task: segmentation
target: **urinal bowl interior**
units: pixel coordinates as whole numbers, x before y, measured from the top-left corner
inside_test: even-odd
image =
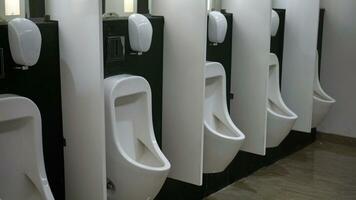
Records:
[[[20,119],[2,122],[0,122],[0,158],[1,162],[0,167],[0,197],[4,199],[12,199],[16,200],[31,199],[42,199],[40,194],[36,187],[25,173],[28,170],[25,164],[27,157],[27,150],[18,147],[24,146],[23,142],[24,143],[31,140],[30,135],[26,131],[33,129],[31,121],[31,118],[24,118]]]
[[[115,101],[116,124],[116,130],[118,130],[116,137],[117,137],[117,141],[123,149],[123,152],[131,159],[135,161],[140,164],[149,166],[154,167],[163,167],[165,163],[154,153],[154,149],[148,147],[145,143],[145,139],[144,133],[147,133],[149,130],[149,126],[148,111],[146,106],[147,104],[146,100],[147,98],[146,93],[141,92],[143,93],[139,93],[117,98]]]
[[[110,78],[105,80],[106,124],[107,172],[108,182],[111,186],[108,191],[108,200],[127,199],[154,199],[160,190],[168,174],[170,168],[170,164],[158,147],[154,134],[152,121],[151,98],[150,88],[147,81],[141,77],[125,75]]]
[[[238,152],[245,138],[244,134],[235,126],[230,117],[228,112],[226,100],[226,81],[224,68],[218,63],[207,63],[206,70],[204,114],[204,158],[203,169],[204,173],[218,173],[224,171],[228,165],[234,158]]]

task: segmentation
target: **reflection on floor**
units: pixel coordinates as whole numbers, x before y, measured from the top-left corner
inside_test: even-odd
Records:
[[[206,200],[300,200],[356,200],[356,139],[352,139],[324,134],[320,135],[315,143],[296,153],[268,167],[261,169],[254,174],[233,184],[222,190],[206,198]]]

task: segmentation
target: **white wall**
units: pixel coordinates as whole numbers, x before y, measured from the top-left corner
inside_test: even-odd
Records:
[[[272,6],[273,8],[286,9],[287,7],[288,0],[272,0]]]
[[[356,80],[356,18],[356,0],[322,0],[321,6],[326,9],[324,27],[323,47],[322,56],[321,83],[326,92],[336,99],[337,103],[332,108],[325,120],[318,129],[323,132],[343,135],[356,138],[356,94],[355,90]]]
[[[190,183],[200,185],[202,184],[203,146],[203,111],[205,79],[204,76],[205,70],[206,48],[207,22],[207,7],[206,0],[154,0],[152,3],[152,13],[156,15],[163,15],[165,19],[164,44],[163,103],[163,130],[162,137],[163,151],[172,165],[169,177]]]
[[[267,85],[270,47],[270,38],[271,0],[222,0],[222,8],[226,8],[228,12],[233,13],[234,19],[233,26],[232,71],[231,76],[232,80],[231,89],[235,96],[231,103],[231,116],[236,124],[246,136],[242,150],[253,153],[263,155],[265,154],[267,118]]]
[[[299,116],[293,129],[299,131],[309,133],[311,130],[313,103],[313,89],[315,70],[315,65],[319,17],[319,10],[320,4],[319,0],[287,0],[285,27],[284,50],[282,84],[282,95],[284,100],[289,108]]]
[[[104,105],[103,82],[102,41],[101,0],[47,0],[46,5],[47,14],[51,15],[52,19],[59,20],[60,59],[61,63],[62,99],[64,137],[67,139],[67,145],[64,150],[65,158],[65,173],[66,195],[66,200],[106,200],[105,141]]]

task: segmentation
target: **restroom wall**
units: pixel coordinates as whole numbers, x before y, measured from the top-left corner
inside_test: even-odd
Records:
[[[354,87],[356,84],[356,77],[355,79],[356,70],[355,66],[356,60],[355,54],[356,50],[356,26],[355,22],[356,16],[356,1],[352,0],[340,0],[336,1],[332,0],[321,0],[321,7],[325,8],[325,12],[323,42],[323,47],[321,65],[321,83],[325,91],[337,101],[335,105],[331,109],[325,120],[318,128],[318,131],[352,137],[356,138],[356,125],[355,120],[356,112],[356,108],[355,104],[356,100],[356,95],[354,91]]]
[[[204,69],[206,57],[207,12],[207,6],[206,1],[176,0],[154,0],[152,3],[152,14],[164,16],[165,20],[164,41],[164,53],[163,62],[164,66],[163,75],[163,109],[162,142],[163,152],[171,163],[170,178],[198,185],[202,185],[203,145],[203,114],[204,92]]]
[[[63,123],[64,136],[66,140],[66,146],[64,151],[65,165],[65,170],[66,200],[99,200],[106,199],[105,140],[104,102],[103,81],[102,37],[101,0],[84,0],[80,1],[66,0],[46,0],[46,13],[51,15],[52,18],[59,21],[59,37],[62,99]]]
[[[236,124],[246,136],[242,150],[261,155],[265,154],[267,116],[266,104],[267,106],[267,87],[268,69],[270,46],[270,32],[271,0],[222,0],[222,8],[233,14],[234,18],[233,26],[232,55],[232,71],[231,90],[235,97],[231,102],[231,117]]]
[[[4,60],[5,74],[0,80],[0,94],[10,93],[26,97],[32,100],[40,110],[42,123],[42,139],[45,167],[48,180],[53,194],[56,199],[64,199],[64,160],[63,151],[64,145],[62,126],[61,97],[61,87],[59,57],[58,28],[58,22],[54,21],[42,21],[35,21],[41,32],[42,38],[41,54],[37,64],[24,71],[13,69],[16,65],[13,60],[11,54],[8,39],[8,32],[7,25],[0,25],[0,46],[3,50]]]

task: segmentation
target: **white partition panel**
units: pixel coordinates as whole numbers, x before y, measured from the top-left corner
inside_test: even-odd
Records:
[[[315,64],[317,44],[318,27],[319,19],[319,8],[320,4],[319,0],[288,0],[286,11],[284,50],[282,84],[282,94],[287,106],[298,115],[298,119],[293,129],[298,131],[307,132],[311,131],[313,100],[313,88],[315,69]]]
[[[64,151],[65,157],[65,178],[66,200],[106,200],[105,142],[104,104],[103,81],[102,40],[101,0],[46,0],[47,13],[54,19],[59,21],[60,58],[61,64],[62,100],[64,137],[66,138],[67,144]]]
[[[265,154],[266,142],[267,110],[266,111],[267,99],[267,89],[268,69],[270,46],[270,34],[271,0],[222,0],[222,8],[226,9],[234,15],[233,32],[233,38],[232,75],[231,73],[232,82],[231,89],[235,96],[231,103],[231,115],[235,123],[246,135],[246,139],[242,150],[253,153],[263,155]]]
[[[203,135],[203,114],[204,92],[204,69],[206,53],[207,9],[206,0],[154,0],[152,3],[152,12],[156,15],[163,15],[165,19],[164,44],[164,54],[163,117],[163,132],[162,137],[163,151],[171,163],[172,167],[169,177],[186,182],[198,185],[202,185]]]

